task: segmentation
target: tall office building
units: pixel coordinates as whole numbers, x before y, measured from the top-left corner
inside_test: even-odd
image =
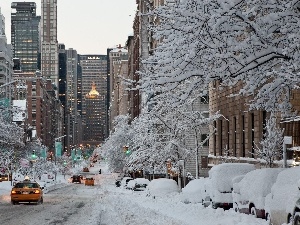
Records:
[[[1,13],[1,6],[0,9],[0,35],[5,35],[5,19],[3,15]]]
[[[39,45],[39,29],[40,17],[36,15],[36,2],[12,2],[11,5],[11,42],[13,49],[13,57],[20,59],[20,68],[22,72],[30,72],[33,76],[38,68],[38,63]]]
[[[91,87],[94,83],[97,88],[99,93],[99,98],[101,111],[100,115],[101,121],[101,132],[104,132],[100,141],[104,141],[107,125],[107,118],[106,107],[107,85],[107,55],[79,55],[82,77],[81,79],[82,85],[81,84],[83,96],[90,92]],[[83,97],[82,102],[82,120],[84,128],[89,123],[87,120],[87,102],[86,104],[87,99]],[[88,132],[86,131],[83,133],[85,134]],[[86,139],[84,135],[84,142]]]
[[[3,16],[0,11],[0,86],[1,86],[8,83],[12,81],[13,63],[12,56],[12,52],[11,45],[7,44],[7,38],[4,31],[5,27],[5,20],[4,16]],[[3,86],[0,90],[0,105],[4,105],[2,104],[8,105],[11,99],[12,95],[12,90],[11,85],[6,85],[8,86]]]
[[[103,117],[102,119],[103,113],[103,98],[96,89],[96,86],[94,82],[93,82],[92,86],[92,90],[85,96],[85,102],[86,120],[84,136],[85,142],[89,144],[96,145],[102,143],[104,139],[104,130]]]
[[[59,75],[58,68],[59,70],[58,63],[58,53],[57,30],[57,0],[42,0],[42,7],[41,30],[41,71],[44,77],[51,79],[52,83],[58,88],[58,81]],[[58,92],[56,89],[56,95],[58,98]]]

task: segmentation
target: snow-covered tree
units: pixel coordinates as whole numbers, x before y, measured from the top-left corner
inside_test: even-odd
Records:
[[[216,80],[221,81],[221,85],[233,85],[242,80],[244,85],[239,94],[252,95],[254,99],[251,103],[251,109],[262,108],[269,111],[276,109],[286,113],[292,108],[289,103],[290,91],[297,88],[299,83],[299,43],[300,35],[298,31],[300,27],[300,4],[298,0],[284,0],[280,1],[274,0],[213,0],[209,1],[195,0],[184,0],[174,4],[167,4],[154,10],[152,15],[159,19],[159,23],[155,23],[151,29],[155,34],[154,36],[160,43],[153,55],[143,62],[141,86],[149,95],[158,93],[162,95],[172,94],[178,97],[178,101],[183,101],[196,90],[207,88],[207,84]]]
[[[24,133],[23,129],[14,123],[8,120],[7,119],[5,116],[7,112],[5,112],[2,110],[0,110],[0,150],[2,151],[9,148],[19,148],[24,145],[23,141],[23,137]]]
[[[121,116],[117,116],[113,122],[114,126],[114,132],[111,133],[109,137],[101,147],[101,151],[102,151],[104,156],[108,163],[109,168],[113,171],[122,171],[125,164],[125,159],[124,146],[132,146],[132,132],[131,128],[129,124],[129,116],[127,115],[119,115]]]
[[[273,167],[274,161],[280,159],[282,155],[283,142],[284,136],[283,137],[284,130],[277,127],[276,118],[272,113],[270,117],[267,121],[264,128],[265,132],[263,136],[263,140],[258,144],[260,145],[255,145],[255,155],[259,158],[263,159],[266,163],[266,167]]]

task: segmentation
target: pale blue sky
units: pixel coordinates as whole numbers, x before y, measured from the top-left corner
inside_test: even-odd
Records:
[[[128,35],[132,35],[133,33],[132,25],[136,9],[136,0],[57,0],[58,8],[58,42],[66,44],[66,48],[71,48],[76,49],[79,54],[106,54],[106,49],[110,47],[114,47],[120,43],[123,47],[127,39]],[[9,44],[10,42],[10,24],[11,2],[24,2],[24,0],[0,0],[1,13],[4,15],[6,24],[6,34]],[[37,6],[37,15],[41,15],[41,0],[26,0],[26,2],[36,2]]]

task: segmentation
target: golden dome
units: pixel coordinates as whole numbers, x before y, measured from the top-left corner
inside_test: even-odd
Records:
[[[96,90],[96,86],[94,82],[92,84],[92,89],[87,95],[87,96],[92,97],[92,96],[95,97],[99,96],[99,92]]]

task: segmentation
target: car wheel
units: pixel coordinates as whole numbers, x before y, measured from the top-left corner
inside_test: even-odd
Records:
[[[239,212],[238,204],[235,202],[234,205],[234,210],[235,212]]]
[[[252,216],[257,217],[256,209],[253,205],[253,207],[251,207],[250,211],[251,215],[254,215]]]
[[[15,201],[11,201],[11,202],[13,205],[17,205],[19,203]]]
[[[296,212],[293,218],[293,221],[291,221],[292,223],[292,225],[300,225],[300,212]]]
[[[212,207],[213,209],[217,209],[217,207],[215,203],[213,201],[212,203]]]

